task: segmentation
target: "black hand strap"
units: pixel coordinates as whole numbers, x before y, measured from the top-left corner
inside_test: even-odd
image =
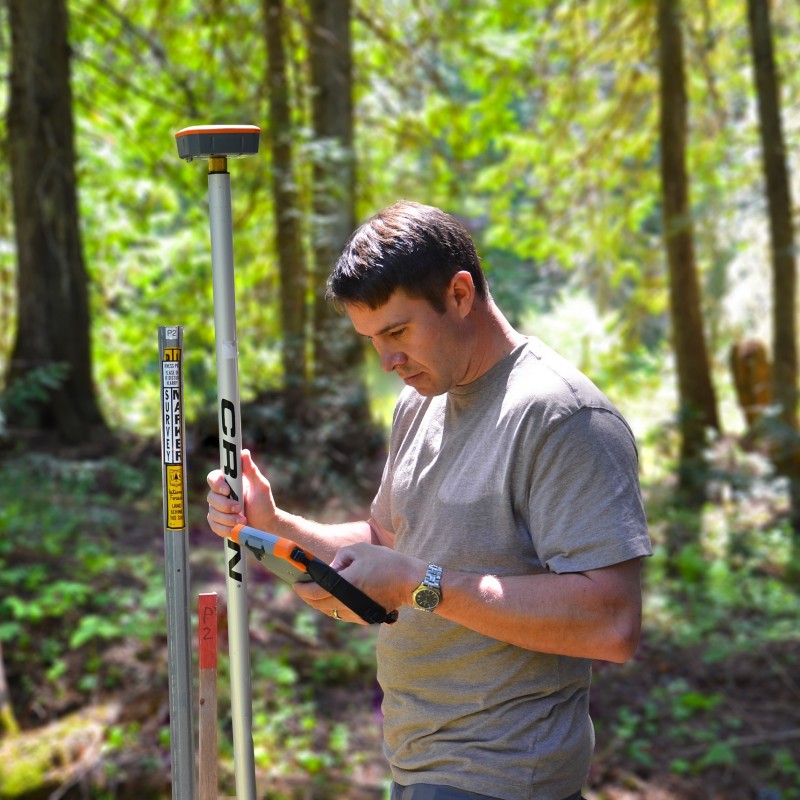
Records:
[[[395,610],[388,612],[371,598],[341,576],[338,572],[323,561],[315,557],[308,558],[302,550],[298,548],[302,556],[296,553],[292,554],[293,559],[302,562],[315,582],[347,606],[369,624],[382,623],[393,624],[397,619],[399,613]]]

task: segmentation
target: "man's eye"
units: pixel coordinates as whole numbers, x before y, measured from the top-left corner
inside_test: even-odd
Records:
[[[390,336],[396,338],[400,336],[404,333],[406,329],[405,328],[401,328],[395,330],[390,333]]]

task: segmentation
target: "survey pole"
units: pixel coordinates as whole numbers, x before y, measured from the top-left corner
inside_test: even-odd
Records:
[[[172,774],[172,797],[176,800],[195,798],[194,742],[192,704],[192,668],[190,632],[189,566],[187,548],[185,423],[183,409],[183,327],[174,326],[158,328],[161,383],[162,468],[168,661],[168,677],[170,720],[170,739]]]
[[[220,466],[229,486],[231,497],[241,500],[244,495],[241,458],[242,440],[238,374],[238,348],[236,324],[230,174],[227,169],[227,159],[257,154],[260,128],[247,125],[213,125],[187,127],[175,134],[179,156],[188,161],[200,158],[208,160],[208,188],[217,371]],[[231,707],[237,800],[254,800],[256,791],[253,740],[246,562],[240,546],[229,539],[225,539]]]

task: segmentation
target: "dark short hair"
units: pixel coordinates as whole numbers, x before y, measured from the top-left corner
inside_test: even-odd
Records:
[[[400,201],[379,212],[356,230],[347,243],[328,280],[327,297],[339,306],[350,303],[366,306],[374,310],[387,302],[395,290],[402,288],[409,296],[426,299],[438,312],[443,313],[445,292],[453,276],[463,270],[470,273],[478,296],[485,300],[488,295],[487,284],[473,240],[462,224],[452,216],[437,208],[408,201]]]

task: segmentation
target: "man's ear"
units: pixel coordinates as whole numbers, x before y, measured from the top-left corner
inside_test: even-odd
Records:
[[[472,276],[468,271],[463,270],[456,273],[451,280],[448,296],[452,301],[461,316],[466,317],[471,310],[474,304],[476,296],[476,292]]]

